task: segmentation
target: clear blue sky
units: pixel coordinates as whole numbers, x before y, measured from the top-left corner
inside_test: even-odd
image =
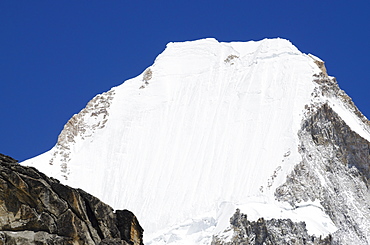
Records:
[[[370,65],[370,1],[234,1],[163,1],[65,0],[61,1],[37,0],[2,0],[0,4],[0,75],[1,91],[0,152],[11,156],[19,160],[24,160],[49,150],[56,142],[58,136],[64,125],[72,115],[79,112],[92,97],[122,83],[129,78],[136,76],[153,63],[156,56],[162,52],[168,42],[191,40],[208,37],[214,37],[220,41],[238,41],[258,40],[268,37],[280,37],[288,39],[303,52],[313,54],[325,60],[329,75],[336,76],[341,88],[349,94],[362,112],[370,119],[369,93],[370,89],[369,69]]]

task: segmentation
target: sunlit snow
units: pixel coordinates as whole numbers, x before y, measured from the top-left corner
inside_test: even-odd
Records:
[[[301,159],[298,149],[298,135],[305,105],[310,103],[312,92],[316,85],[313,81],[313,74],[319,74],[320,70],[310,57],[302,53],[288,41],[283,39],[267,39],[256,42],[243,42],[221,43],[212,38],[197,41],[168,44],[164,52],[158,56],[153,65],[136,78],[131,79],[112,89],[114,97],[108,109],[109,116],[104,128],[97,130],[90,138],[82,139],[77,136],[69,145],[68,180],[64,179],[57,159],[50,166],[49,161],[53,156],[53,150],[23,163],[34,166],[68,185],[81,188],[98,197],[116,209],[130,209],[137,217],[145,231],[144,238],[147,244],[163,244],[173,242],[178,244],[207,243],[213,234],[222,232],[228,227],[231,216],[238,207],[252,219],[262,218],[290,218],[294,221],[306,221],[308,232],[320,235],[335,231],[335,227],[318,203],[310,203],[293,210],[286,205],[275,201],[274,194],[276,187],[284,183],[286,176]],[[150,68],[151,78],[146,80],[142,78]]]

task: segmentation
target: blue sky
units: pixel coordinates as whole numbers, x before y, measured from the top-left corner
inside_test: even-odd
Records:
[[[208,37],[213,37],[221,41],[239,41],[258,40],[271,37],[280,37],[288,39],[304,53],[311,53],[325,60],[329,75],[336,77],[341,88],[349,94],[362,112],[370,119],[369,93],[370,89],[370,43],[370,1],[211,1],[157,1],[71,0],[57,1],[37,0],[31,1],[0,1],[0,75],[1,91],[0,152],[21,161],[49,150],[56,142],[58,136],[64,125],[72,115],[79,112],[95,94],[104,92],[128,79],[136,76],[152,64],[157,55],[162,52],[168,42],[191,40]]]

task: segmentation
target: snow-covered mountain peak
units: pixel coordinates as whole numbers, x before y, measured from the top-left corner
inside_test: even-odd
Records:
[[[144,70],[142,74],[96,97],[78,114],[69,121],[59,137],[58,144],[49,151],[22,164],[33,166],[71,186],[81,188],[95,195],[116,209],[127,208],[134,212],[145,229],[148,243],[151,237],[154,244],[169,240],[178,241],[183,231],[192,239],[206,241],[214,234],[225,229],[232,214],[237,206],[253,217],[290,218],[295,221],[305,221],[310,233],[325,234],[335,231],[336,227],[317,201],[311,200],[297,212],[286,203],[276,201],[275,190],[287,181],[287,177],[302,160],[300,131],[304,120],[310,117],[325,104],[330,104],[338,109],[353,130],[367,138],[365,121],[356,116],[356,111],[339,110],[347,105],[334,79],[324,74],[320,59],[302,53],[286,39],[266,39],[259,41],[225,43],[210,38],[194,41],[168,44],[166,48],[156,59],[153,65]],[[314,214],[311,218],[306,212]]]

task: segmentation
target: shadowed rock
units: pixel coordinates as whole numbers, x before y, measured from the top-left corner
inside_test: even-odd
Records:
[[[34,168],[21,166],[15,160],[10,157],[0,154],[0,244],[107,244],[124,244],[141,245],[143,230],[136,218],[130,211],[126,210],[114,212],[112,208],[95,197],[79,189],[75,189],[61,184],[56,180],[48,177]]]

